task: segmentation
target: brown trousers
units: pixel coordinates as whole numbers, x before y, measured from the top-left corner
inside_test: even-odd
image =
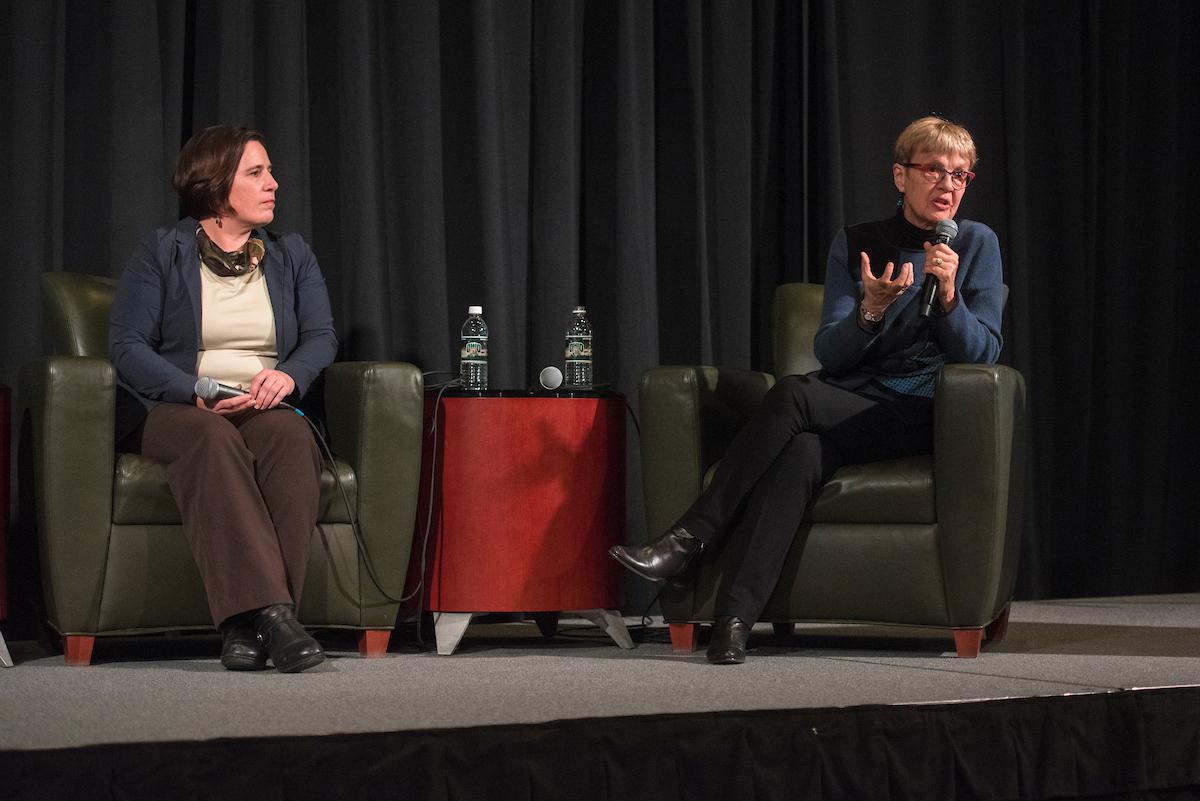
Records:
[[[214,625],[218,625],[235,615],[278,603],[298,606],[306,572],[310,543],[318,515],[321,457],[306,420],[284,408],[265,411],[248,410],[227,417],[192,406],[165,403],[150,409],[141,437],[141,454],[166,464],[170,489],[179,507],[184,531],[205,587]]]

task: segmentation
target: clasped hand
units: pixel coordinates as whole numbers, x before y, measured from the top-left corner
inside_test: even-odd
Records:
[[[215,401],[207,401],[201,398],[196,397],[196,406],[222,414],[230,414],[248,409],[270,409],[275,407],[295,390],[295,380],[285,372],[272,369],[264,369],[255,375],[246,394]],[[238,389],[245,388],[239,383]]]
[[[936,300],[943,311],[948,312],[953,308],[955,301],[955,279],[959,262],[959,256],[947,244],[941,243],[937,244],[925,243],[924,247],[926,254],[924,269],[925,275],[935,277],[938,282],[938,287]]]

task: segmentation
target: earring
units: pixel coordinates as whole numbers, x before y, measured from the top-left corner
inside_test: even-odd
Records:
[[[221,216],[218,215],[215,219],[216,223],[219,228],[223,228],[222,220]]]
[[[902,191],[898,196],[896,203],[897,208],[902,207],[904,198],[904,194]]]

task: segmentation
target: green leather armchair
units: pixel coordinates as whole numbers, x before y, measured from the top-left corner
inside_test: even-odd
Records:
[[[117,283],[112,279],[57,271],[42,275],[42,288],[57,355],[24,365],[20,373],[20,397],[31,440],[38,543],[48,624],[63,637],[67,663],[89,665],[95,636],[213,629],[202,584],[181,528],[179,516],[161,464],[137,455],[114,452],[115,373],[107,358],[108,317]],[[399,605],[383,593],[399,599],[407,570],[419,482],[423,391],[421,371],[407,363],[350,362],[332,364],[325,372],[325,403],[328,438],[349,509],[327,463],[321,479],[321,508],[298,617],[308,627],[357,629],[361,654],[374,657],[385,653]],[[358,522],[361,548],[350,520]],[[384,587],[382,592],[370,575],[371,569]]]
[[[1003,636],[1016,577],[1022,501],[1025,389],[1022,375],[1005,365],[945,365],[935,389],[934,454],[841,468],[810,505],[762,618],[784,634],[798,621],[857,622],[952,629],[958,657],[977,657],[983,638],[997,640]],[[776,379],[771,374],[716,367],[658,367],[645,372],[640,387],[644,492],[649,536],[656,536],[674,523],[707,484],[724,449]],[[820,320],[823,286],[795,283],[778,286],[774,298],[772,329],[777,376],[804,373],[819,368],[811,345]],[[689,579],[666,583],[658,598],[676,650],[695,649],[700,622],[712,621],[714,597],[724,565],[721,548],[709,553]]]

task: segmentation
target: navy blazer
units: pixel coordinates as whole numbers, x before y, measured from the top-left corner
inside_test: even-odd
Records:
[[[117,373],[119,385],[133,394],[147,408],[161,402],[193,403],[201,325],[200,265],[195,234],[199,222],[187,217],[173,227],[158,229],[138,243],[120,279],[110,317],[109,356]],[[260,229],[253,234],[264,241],[265,254],[260,266],[264,273],[275,321],[278,362],[275,368],[295,379],[296,388],[291,398],[300,399],[320,372],[333,361],[338,346],[325,282],[312,250],[301,236]]]

